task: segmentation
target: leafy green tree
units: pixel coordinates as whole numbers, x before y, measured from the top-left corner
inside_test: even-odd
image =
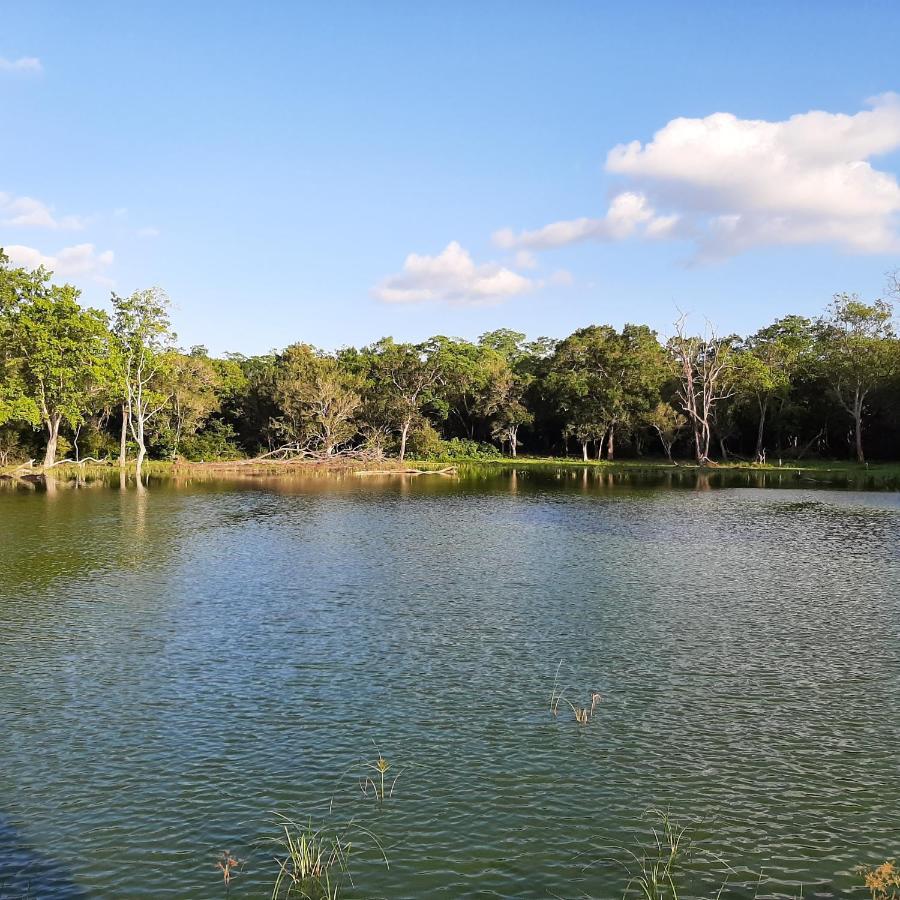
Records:
[[[193,437],[220,406],[219,392],[221,385],[219,372],[202,347],[195,347],[187,354],[173,350],[168,353],[165,367],[168,374],[171,401],[165,408],[164,428],[160,429],[164,433],[173,459],[178,456],[183,436]]]
[[[645,326],[626,325],[620,334],[609,325],[582,328],[559,344],[555,352],[549,379],[561,407],[567,414],[567,430],[581,441],[583,456],[586,460],[589,441],[598,442],[598,458],[606,441],[608,458],[613,459],[616,428],[622,426],[629,430],[638,427],[642,417],[658,399],[660,386],[666,376],[665,359],[654,332]]]
[[[0,247],[0,425],[10,422],[22,422],[36,427],[40,425],[39,411],[34,399],[29,397],[22,376],[21,359],[15,348],[13,330],[13,314],[21,304],[38,299],[45,299],[51,296],[52,290],[50,283],[51,273],[42,267],[32,271],[22,267],[13,267],[4,251]]]
[[[681,412],[673,407],[670,402],[661,401],[644,414],[644,423],[655,431],[669,461],[673,462],[672,450],[673,446],[688,424],[687,419]]]
[[[13,351],[18,358],[21,382],[26,398],[31,401],[46,432],[44,468],[55,465],[60,426],[64,422],[75,429],[95,409],[104,394],[111,386],[113,377],[111,340],[106,315],[96,310],[82,308],[77,301],[78,293],[74,287],[52,287],[48,294],[33,296],[17,304],[11,316],[10,334]]]
[[[880,300],[868,305],[855,294],[836,294],[826,313],[818,322],[821,359],[835,397],[840,405],[850,416],[853,422],[856,459],[861,463],[865,461],[863,445],[863,425],[868,412],[867,402],[872,392],[895,372],[897,363],[896,338],[892,322],[893,309],[889,302]]]
[[[331,356],[318,353],[308,344],[295,344],[288,348],[278,359],[275,383],[275,398],[281,412],[278,424],[286,438],[299,449],[322,449],[328,456],[358,433],[354,417],[361,404],[358,381],[341,367],[340,361]]]
[[[436,390],[442,382],[443,375],[440,362],[440,356],[432,344],[397,344],[390,338],[385,338],[372,347],[369,352],[373,367],[371,382],[375,384],[382,401],[385,417],[391,429],[400,437],[399,457],[402,461],[405,457],[408,438],[413,425],[422,420],[424,408],[436,399]]]
[[[783,406],[787,399],[798,373],[798,368],[809,355],[812,347],[812,324],[809,319],[799,316],[787,316],[760,330],[746,340],[738,364],[740,390],[742,394],[752,397],[758,412],[758,422],[755,447],[755,457],[758,462],[765,462],[765,449],[764,442],[767,419],[773,404],[779,402]]]

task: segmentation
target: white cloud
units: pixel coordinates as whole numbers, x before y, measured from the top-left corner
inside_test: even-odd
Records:
[[[419,303],[432,301],[466,305],[487,305],[497,303],[532,290],[535,284],[529,279],[497,263],[476,264],[467,251],[454,240],[437,256],[410,254],[406,259],[402,272],[388,278],[372,291],[377,298],[389,303]]]
[[[0,192],[0,225],[7,226],[42,227],[57,230],[61,229],[78,230],[84,227],[86,221],[81,217],[72,215],[57,217],[49,206],[43,202],[30,197],[23,196],[17,197],[4,192]]]
[[[650,236],[658,236],[677,222],[677,216],[658,217],[643,194],[627,191],[614,197],[605,216],[601,218],[582,218],[555,222],[538,229],[515,234],[511,229],[504,229],[496,232],[493,237],[495,244],[508,249],[521,248],[528,250],[545,250],[588,240],[609,241],[621,240],[640,233]]]
[[[869,101],[869,108],[852,115],[813,111],[779,121],[741,119],[729,113],[717,113],[703,118],[674,118],[644,144],[636,141],[614,147],[607,156],[606,170],[627,180],[629,189],[615,196],[605,216],[558,222],[517,235],[507,229],[494,235],[499,246],[537,250],[588,240],[618,240],[632,236],[654,239],[683,239],[694,243],[698,258],[719,258],[762,245],[830,244],[852,252],[883,253],[900,251],[900,185],[894,173],[873,167],[871,158],[900,149],[900,95],[886,93]]]
[[[141,228],[137,232],[137,236],[145,238],[154,238],[160,235],[160,230],[153,226],[148,226]]]
[[[42,66],[40,60],[34,57],[22,57],[14,60],[10,60],[0,56],[0,71],[25,72],[42,72]]]
[[[115,261],[113,251],[109,250],[98,253],[94,245],[89,242],[60,249],[55,255],[47,255],[34,248],[21,245],[6,246],[5,251],[13,264],[31,269],[42,266],[54,272],[57,278],[85,277],[103,284],[111,284],[110,280],[104,275],[105,270]]]

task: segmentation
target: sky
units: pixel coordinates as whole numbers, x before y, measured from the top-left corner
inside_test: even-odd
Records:
[[[817,315],[836,291],[882,296],[888,271],[900,267],[900,75],[896,52],[900,5],[895,2],[576,2],[186,3],[0,1],[0,244],[18,265],[46,265],[82,290],[83,302],[106,309],[109,296],[159,284],[170,294],[180,345],[253,354],[303,341],[328,349],[370,343],[385,335],[416,342],[434,334],[472,338],[500,326],[558,338],[591,323],[648,323],[665,337],[681,310],[700,328],[707,319],[720,332],[749,333],[785,314]]]

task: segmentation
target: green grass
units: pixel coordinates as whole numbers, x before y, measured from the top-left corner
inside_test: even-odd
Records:
[[[516,458],[499,456],[495,459],[478,458],[454,460],[455,464],[482,470],[559,468],[585,470],[638,477],[642,475],[658,476],[668,474],[682,478],[693,475],[719,476],[742,475],[780,476],[779,485],[786,486],[785,478],[799,486],[842,486],[900,490],[900,462],[876,462],[861,464],[846,460],[784,460],[780,467],[777,462],[762,464],[734,460],[701,467],[691,460],[680,460],[675,464],[659,458],[584,461],[573,457],[520,456]],[[361,468],[371,468],[372,464],[335,460],[334,464],[299,461],[286,463],[246,460],[238,463],[220,462],[173,463],[169,461],[148,460],[144,464],[144,477],[159,479],[175,477],[204,478],[228,478],[236,475],[269,476],[315,473],[328,474],[334,470],[349,471]],[[114,463],[102,465],[91,463],[86,465],[62,464],[51,471],[60,482],[80,479],[114,479],[119,477],[119,467]],[[410,464],[423,469],[441,468],[445,463],[433,460],[416,460]],[[397,459],[388,458],[377,464],[386,470],[401,465]],[[13,464],[0,469],[0,476],[12,474],[19,466]],[[126,475],[133,478],[134,466],[132,461],[125,469]],[[36,466],[33,474],[40,474],[40,469]]]

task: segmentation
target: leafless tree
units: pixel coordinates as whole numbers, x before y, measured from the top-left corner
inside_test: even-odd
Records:
[[[710,449],[715,411],[718,403],[734,395],[732,349],[730,340],[719,338],[708,323],[704,335],[688,335],[685,330],[686,316],[682,314],[675,323],[675,335],[668,341],[668,348],[673,360],[679,382],[677,398],[692,428],[696,461],[702,465],[710,463]]]

